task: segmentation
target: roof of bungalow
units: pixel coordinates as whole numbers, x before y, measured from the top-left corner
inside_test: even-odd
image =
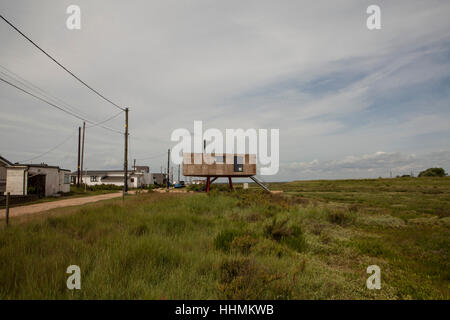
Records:
[[[41,168],[48,168],[57,169],[61,171],[65,171],[70,172],[70,170],[68,169],[64,169],[58,166],[52,166],[44,163],[38,164],[22,164],[17,162],[13,164],[10,164],[11,167],[22,167]]]
[[[123,174],[124,172],[124,170],[83,170],[82,175],[99,176],[107,175],[113,173],[119,174]],[[72,173],[71,171],[71,175],[77,175],[78,173],[77,171],[73,171]],[[129,169],[128,171],[130,175],[131,174],[136,173],[132,171],[134,170]]]
[[[8,166],[12,166],[14,164],[12,163],[5,158],[1,156],[0,157],[0,162],[1,162],[6,165]]]

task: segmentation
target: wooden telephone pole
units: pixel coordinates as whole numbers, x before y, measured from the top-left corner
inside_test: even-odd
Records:
[[[81,176],[81,184],[83,184],[83,172],[84,158],[84,154],[85,136],[85,122],[83,122],[83,126],[82,143],[81,160],[81,170],[80,168]]]
[[[78,128],[79,133],[78,140],[78,157],[77,174],[77,187],[80,187],[80,176],[81,178],[80,171],[80,163],[81,159],[80,155],[81,147],[81,127]]]
[[[170,169],[170,149],[168,149],[168,155],[167,170],[167,188],[169,188],[169,185],[170,181],[169,183]]]
[[[128,142],[128,111],[129,111],[128,107],[126,108],[125,109],[125,132],[124,139],[125,137],[124,152],[124,185],[123,194],[126,194],[128,190]]]

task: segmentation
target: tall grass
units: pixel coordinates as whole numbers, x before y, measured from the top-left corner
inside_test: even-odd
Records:
[[[0,299],[268,299],[273,299],[438,298],[445,299],[449,298],[448,279],[448,227],[441,225],[426,226],[408,225],[401,227],[370,222],[378,215],[351,208],[330,208],[326,205],[310,203],[302,197],[289,197],[249,191],[210,194],[173,194],[155,193],[130,196],[125,201],[111,200],[74,209],[55,209],[52,214],[21,223],[13,219],[11,226],[0,230]],[[369,264],[379,264],[383,273],[382,291],[370,291],[365,288],[366,269]],[[81,290],[68,291],[66,268],[70,265],[78,265],[81,269]]]

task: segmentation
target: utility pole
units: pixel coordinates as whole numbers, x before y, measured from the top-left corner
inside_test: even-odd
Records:
[[[81,160],[81,170],[80,168],[81,176],[81,184],[83,184],[83,172],[84,158],[84,154],[85,136],[85,122],[83,122],[83,126],[82,143]]]
[[[181,167],[179,163],[178,168],[178,184],[180,181],[180,171]]]
[[[81,157],[80,159],[81,143],[81,127],[78,128],[79,133],[78,142],[78,157],[77,174],[77,187],[80,187],[80,163]]]
[[[124,147],[124,187],[123,192],[124,196],[127,193],[128,189],[128,140],[128,115],[129,107],[125,108],[125,132],[124,136],[125,140]]]
[[[170,149],[168,149],[168,156],[167,171],[167,188],[169,188],[169,182],[170,166]]]
[[[136,159],[134,159],[133,171],[136,171]]]

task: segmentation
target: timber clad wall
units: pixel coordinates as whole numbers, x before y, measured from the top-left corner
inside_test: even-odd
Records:
[[[224,154],[226,155],[219,154],[183,153],[183,176],[193,176],[204,177],[208,176],[239,177],[246,177],[256,175],[256,155],[242,154]],[[236,161],[235,157],[239,157],[244,160],[242,165],[236,166]],[[242,171],[237,170],[240,167]]]

